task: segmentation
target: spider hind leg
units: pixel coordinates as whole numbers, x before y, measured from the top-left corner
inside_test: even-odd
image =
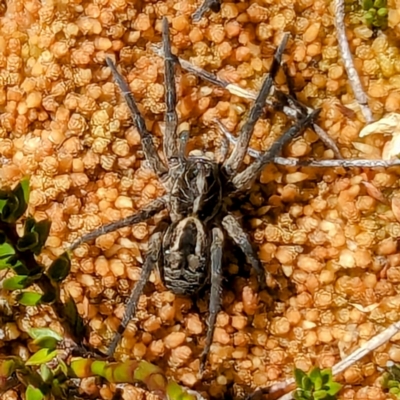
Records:
[[[204,372],[205,363],[206,363],[211,346],[215,329],[216,319],[221,307],[222,293],[222,259],[223,253],[224,235],[221,228],[215,227],[212,231],[212,241],[210,253],[211,265],[211,274],[210,278],[211,282],[210,298],[209,303],[209,315],[205,346],[200,358],[200,373]]]
[[[149,248],[147,252],[145,262],[143,266],[139,280],[133,289],[127,304],[123,318],[112,340],[107,352],[107,357],[112,357],[121,338],[123,333],[135,312],[141,295],[153,269],[159,264],[161,256],[162,241],[163,235],[166,230],[167,226],[166,222],[161,222],[156,229],[156,230],[149,239]]]

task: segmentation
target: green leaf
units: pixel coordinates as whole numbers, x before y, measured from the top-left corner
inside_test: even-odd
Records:
[[[42,295],[42,300],[41,298],[42,303],[50,304],[54,302],[55,301],[57,296],[57,292],[55,288],[52,292],[47,292]]]
[[[64,306],[64,311],[65,317],[71,327],[73,331],[73,332],[77,338],[83,338],[85,331],[85,326],[82,319],[79,314],[77,310],[76,304],[74,302],[70,297],[66,302]]]
[[[320,368],[316,367],[311,370],[311,371],[308,375],[310,379],[314,385],[315,390],[320,390],[320,389],[322,386],[322,378]]]
[[[15,276],[4,280],[3,285],[3,289],[10,290],[14,290],[23,289],[27,286],[29,285],[28,276],[23,276],[17,275]]]
[[[329,389],[328,387],[327,392],[330,396],[333,396],[337,394],[342,388],[343,387],[340,383],[332,381],[329,385]]]
[[[25,395],[26,400],[40,400],[44,399],[45,396],[40,389],[36,388],[32,387],[34,386],[29,385],[26,390]]]
[[[373,0],[363,0],[362,3],[362,8],[367,11],[371,8],[373,7]]]
[[[16,360],[16,357],[10,357],[8,358],[4,358],[0,359],[0,379],[10,378],[12,375],[20,366],[19,367],[20,360]]]
[[[34,354],[26,361],[25,365],[27,366],[44,364],[52,360],[57,354],[57,350],[51,350],[46,348],[42,348]]]
[[[39,236],[38,245],[35,249],[35,255],[39,254],[47,239],[49,235],[51,226],[51,221],[47,220],[44,220],[37,222],[34,227],[34,231],[37,232],[38,236]]]
[[[5,258],[0,258],[0,270],[7,269],[13,268],[12,267],[11,263],[12,257],[3,257]]]
[[[13,246],[10,244],[6,242],[0,245],[0,259],[9,257],[15,254],[15,250]]]
[[[42,378],[45,383],[49,383],[53,380],[54,376],[53,372],[51,370],[46,364],[42,364],[40,367],[40,374]]]
[[[55,260],[51,265],[47,271],[47,275],[48,275],[50,279],[56,282],[59,282],[65,279],[68,275],[70,271],[71,267],[71,262],[69,256],[67,252],[65,252]]]
[[[301,388],[302,383],[303,379],[306,375],[306,373],[300,369],[296,368],[295,369],[294,371],[295,379],[297,387]]]
[[[309,377],[307,375],[303,377],[301,387],[304,391],[308,391],[312,390],[313,385]]]
[[[24,263],[15,256],[9,259],[11,267],[15,273],[15,274],[20,275],[25,275],[30,276],[30,271],[29,270]]]
[[[386,17],[388,14],[388,9],[386,8],[380,8],[379,10],[378,8],[377,15],[380,17]]]
[[[400,367],[396,364],[389,368],[389,369],[390,374],[394,377],[390,378],[398,381],[400,381]]]
[[[62,341],[63,337],[59,334],[53,330],[49,328],[32,328],[28,330],[28,334],[32,339],[36,339],[46,337],[52,337],[58,341]]]
[[[24,228],[24,234],[26,234],[32,232],[35,226],[36,222],[35,218],[34,218],[31,216],[30,216],[26,218]]]
[[[3,209],[7,202],[8,198],[8,194],[9,195],[7,192],[7,197],[3,198],[1,197],[1,193],[2,193],[0,190],[0,216],[1,214]]]
[[[386,0],[375,0],[373,6],[374,8],[378,9],[384,7],[386,7]]]
[[[17,245],[17,249],[22,252],[29,250],[33,251],[38,245],[39,243],[39,234],[36,232],[31,232],[26,234],[18,240]]]
[[[314,400],[318,400],[325,399],[328,395],[328,393],[324,390],[318,390],[313,393],[313,396]]]
[[[187,393],[182,387],[175,382],[173,381],[169,381],[166,389],[167,397],[172,400],[194,400],[196,397]]]
[[[52,380],[51,392],[55,399],[58,399],[71,398],[67,395],[69,394],[69,390],[67,384],[66,386],[63,379],[56,378]]]
[[[18,206],[17,208],[12,214],[14,221],[18,220],[25,212],[27,208],[29,201],[30,190],[29,183],[29,178],[25,178],[14,188],[13,193],[17,198],[18,200]]]
[[[384,383],[384,385],[385,387],[390,388],[395,387],[399,387],[400,385],[400,383],[397,381],[393,380],[389,380]]]
[[[47,337],[43,337],[35,339],[32,343],[40,348],[44,348],[53,350],[54,349],[57,347],[58,342],[54,337],[48,336]]]
[[[327,383],[332,381],[333,379],[332,370],[329,368],[321,370],[321,373],[323,385],[327,384]]]
[[[61,359],[58,360],[58,365],[56,369],[56,373],[59,374],[60,370],[65,376],[68,376],[68,367],[65,362]]]
[[[9,197],[6,202],[2,208],[2,210],[1,219],[5,222],[14,223],[16,220],[14,216],[14,213],[18,211],[19,205],[19,201],[17,197],[13,194],[11,193]]]
[[[301,394],[302,393],[300,389],[297,389],[293,394],[293,398],[296,400],[303,400],[303,398]]]
[[[17,301],[22,305],[27,306],[37,306],[41,301],[42,295],[38,293],[34,292],[22,292],[24,293],[20,293],[17,297]]]
[[[38,264],[35,265],[30,268],[28,276],[33,280],[37,280],[41,278],[44,272],[44,268]]]

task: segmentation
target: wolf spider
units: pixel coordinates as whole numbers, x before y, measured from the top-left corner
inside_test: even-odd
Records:
[[[165,17],[162,22],[162,37],[165,72],[165,98],[166,108],[163,146],[164,160],[159,155],[132,94],[127,84],[110,59],[107,62],[131,112],[133,120],[140,135],[145,157],[162,182],[167,194],[155,200],[139,212],[125,219],[111,223],[85,235],[71,246],[71,251],[81,244],[109,232],[144,221],[165,209],[169,211],[169,218],[161,221],[155,229],[149,240],[149,246],[140,277],[130,296],[121,324],[109,347],[107,355],[112,356],[125,329],[135,312],[139,298],[153,269],[159,266],[166,288],[178,295],[194,295],[208,283],[211,285],[210,293],[208,327],[204,349],[201,355],[201,371],[204,366],[211,346],[216,319],[221,306],[222,256],[225,237],[229,237],[244,253],[248,262],[257,273],[260,284],[264,286],[268,278],[251,244],[248,236],[228,209],[229,198],[237,195],[247,189],[264,168],[278,154],[289,140],[299,135],[303,129],[309,125],[317,115],[318,111],[305,115],[272,145],[271,149],[260,156],[249,166],[240,172],[254,127],[261,115],[275,76],[280,66],[281,59],[288,37],[285,35],[274,56],[270,72],[264,81],[260,91],[246,121],[240,131],[237,142],[228,157],[226,145],[222,160],[218,161],[202,155],[186,155],[185,149],[188,138],[188,132],[179,135],[177,131],[176,94],[174,69],[177,58],[171,53],[168,22]]]

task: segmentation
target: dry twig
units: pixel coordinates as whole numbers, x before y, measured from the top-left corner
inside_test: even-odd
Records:
[[[338,167],[351,168],[349,167],[374,168],[382,167],[386,168],[396,166],[400,166],[400,159],[386,160],[353,159],[336,159],[314,160],[301,160],[294,158],[275,157],[273,162],[278,165],[288,166],[315,167],[321,167],[319,168],[329,167],[333,168]],[[220,130],[229,141],[230,143],[235,144],[237,140],[226,128],[219,120],[215,119],[214,121]],[[249,147],[248,150],[248,154],[254,158],[258,158],[264,153]]]
[[[354,65],[352,56],[346,35],[344,21],[345,14],[344,7],[344,0],[334,0],[334,12],[339,48],[350,83],[356,99],[359,104],[364,117],[367,124],[374,121],[371,110],[368,105],[368,98],[362,87],[360,79]]]
[[[383,331],[368,341],[363,345],[337,364],[333,366],[332,371],[333,375],[336,375],[342,372],[361,359],[368,354],[375,350],[379,347],[386,343],[396,334],[400,331],[400,321],[394,323],[387,328]],[[295,383],[294,377],[283,382],[273,385],[269,388],[269,392],[272,393],[282,390]],[[290,392],[279,398],[279,400],[288,400],[292,399],[294,391]]]

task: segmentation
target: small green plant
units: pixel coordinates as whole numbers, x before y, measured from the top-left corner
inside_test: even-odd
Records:
[[[16,381],[25,386],[25,400],[63,399],[72,398],[70,380],[74,378],[100,377],[111,383],[142,383],[151,391],[165,399],[182,400],[195,400],[196,396],[189,393],[176,383],[166,378],[161,369],[150,363],[143,361],[108,362],[102,360],[79,358],[65,360],[65,350],[57,348],[64,341],[60,335],[48,328],[31,328],[28,333],[32,340],[30,344],[37,351],[24,363],[18,356],[0,358],[0,391],[15,386]]]
[[[75,304],[70,298],[65,303],[61,302],[59,284],[68,276],[71,264],[68,253],[64,253],[53,262],[47,269],[37,261],[36,256],[40,254],[50,232],[51,222],[47,220],[37,221],[29,216],[24,218],[22,230],[20,221],[26,212],[29,200],[29,179],[24,179],[13,189],[0,190],[0,270],[8,270],[14,273],[2,282],[3,289],[17,293],[15,300],[22,306],[37,306],[41,304],[51,305],[59,318],[65,322],[64,326],[71,338],[78,343],[83,339],[84,331],[84,326],[77,312]]]
[[[395,364],[388,368],[388,371],[384,373],[382,381],[382,386],[383,388],[388,390],[388,393],[393,396],[392,397],[396,399],[400,399],[400,366]]]
[[[362,8],[365,12],[363,17],[366,24],[371,27],[376,28],[383,30],[388,27],[388,11],[387,4],[386,0],[362,0]]]
[[[307,374],[303,371],[299,369],[295,369],[294,371],[297,388],[293,395],[296,400],[318,400],[322,399],[327,400],[335,400],[337,395],[341,389],[343,385],[334,381],[332,375],[332,371],[329,369],[320,370],[317,366]]]
[[[71,264],[69,254],[64,253],[53,262],[47,269],[37,261],[36,256],[40,254],[49,234],[51,225],[49,221],[37,221],[31,217],[24,217],[28,206],[29,196],[29,179],[24,179],[14,189],[0,190],[0,270],[7,270],[8,276],[1,281],[2,289],[13,293],[16,303],[20,306],[34,306],[49,305],[53,308],[64,329],[63,337],[49,328],[32,328],[28,330],[29,340],[28,347],[33,353],[29,359],[25,361],[17,356],[0,356],[0,393],[21,384],[24,389],[26,400],[72,399],[77,388],[73,383],[74,379],[93,377],[99,377],[111,383],[141,383],[164,399],[175,400],[195,400],[196,396],[189,393],[175,382],[166,378],[162,370],[156,366],[144,361],[111,362],[107,360],[84,358],[71,358],[72,350],[83,350],[88,354],[87,349],[82,345],[85,331],[83,322],[72,299],[67,299],[65,303],[60,300],[60,283],[69,275]]]

